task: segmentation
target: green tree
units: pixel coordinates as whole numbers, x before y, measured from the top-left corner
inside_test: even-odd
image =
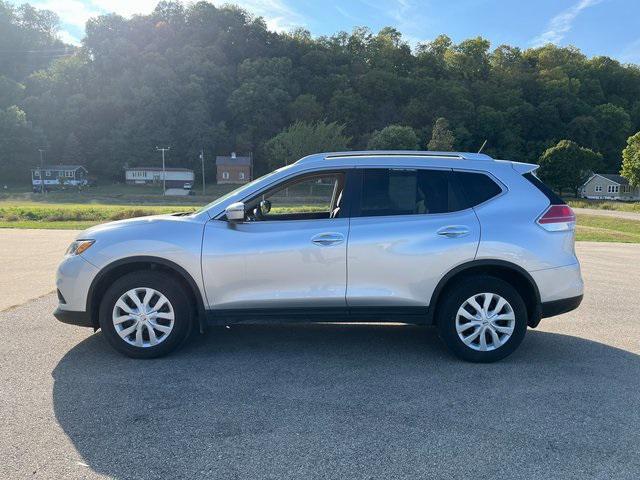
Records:
[[[407,126],[395,125],[390,125],[380,130],[373,133],[368,143],[368,148],[372,150],[416,150],[419,148],[418,143],[418,138],[413,128]]]
[[[73,132],[68,135],[64,148],[63,155],[63,162],[67,164],[78,165],[84,165],[85,160],[81,145],[76,135]]]
[[[429,142],[427,146],[428,150],[437,151],[452,151],[455,138],[453,133],[449,127],[449,123],[445,118],[441,117],[436,120],[433,128],[431,140]]]
[[[580,187],[587,181],[591,174],[602,166],[602,155],[591,150],[580,146],[571,140],[561,140],[557,145],[546,150],[539,159],[540,168],[539,172],[540,178],[552,188],[562,194],[564,189],[569,189],[577,196]]]
[[[342,151],[346,150],[351,139],[343,134],[344,125],[339,125],[335,122],[331,123],[319,122],[311,124],[302,122],[296,122],[268,141],[265,146],[267,154],[269,168],[274,169],[292,163],[305,156],[314,153],[330,151]]]
[[[25,112],[14,105],[4,109],[0,109],[0,169],[3,183],[9,180],[24,180],[28,178],[29,169],[37,160],[37,144],[38,136],[27,120]]]
[[[628,179],[631,185],[635,187],[640,186],[640,131],[634,135],[629,137],[627,140],[627,145],[622,154],[622,166],[621,175]]]
[[[564,137],[604,155],[606,172],[620,171],[620,155],[628,136],[640,129],[640,68],[605,57],[588,58],[576,48],[551,45],[523,50],[507,45],[491,46],[485,38],[454,40],[444,35],[418,46],[413,53],[401,31],[386,26],[376,33],[365,27],[316,38],[302,29],[286,34],[270,31],[264,20],[235,6],[162,1],[152,13],[127,18],[109,13],[88,19],[81,48],[66,45],[57,38],[58,20],[53,13],[6,0],[0,0],[0,171],[4,178],[26,178],[37,147],[46,136],[49,159],[67,158],[69,131],[73,134],[92,174],[118,179],[123,163],[146,165],[157,163],[154,145],[171,144],[170,166],[193,167],[201,147],[215,155],[235,151],[252,151],[257,173],[268,169],[268,141],[297,120],[312,125],[324,119],[342,126],[352,148],[365,148],[373,135],[383,148],[416,148],[413,134],[422,145],[435,132],[436,142],[428,148],[476,150],[487,138],[487,154],[533,162]],[[385,141],[385,126],[404,126],[404,139],[395,134]],[[446,118],[451,126],[444,129],[435,128],[439,118]]]
[[[316,122],[321,120],[323,111],[322,105],[317,100],[315,96],[310,94],[304,94],[297,97],[289,106],[289,112],[290,118],[294,121],[300,121],[310,123]]]
[[[604,156],[606,170],[610,172],[617,172],[620,168],[620,151],[624,148],[625,142],[628,137],[632,132],[632,126],[630,116],[624,108],[608,102],[607,104],[599,105],[594,109],[594,115],[599,125],[598,146],[599,150]]]

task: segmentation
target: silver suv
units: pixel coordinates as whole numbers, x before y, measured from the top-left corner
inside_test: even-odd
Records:
[[[491,159],[488,155],[451,152],[372,152],[317,153],[262,177],[218,199],[193,214],[162,215],[108,223],[83,231],[69,248],[57,272],[59,305],[54,315],[63,322],[100,329],[115,349],[132,357],[154,357],[168,353],[180,345],[194,329],[204,332],[206,326],[259,320],[341,322],[365,321],[436,325],[443,340],[453,353],[466,361],[491,362],[511,354],[522,341],[528,327],[536,327],[542,318],[576,309],[582,300],[583,282],[574,249],[575,216],[568,206],[533,175],[537,165]]]

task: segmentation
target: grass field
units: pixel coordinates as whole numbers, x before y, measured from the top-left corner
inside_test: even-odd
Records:
[[[182,196],[163,196],[161,185],[139,185],[113,184],[86,188],[80,191],[73,189],[63,190],[53,190],[45,194],[33,193],[23,186],[18,186],[11,187],[6,190],[0,190],[0,206],[4,203],[18,203],[27,202],[51,204],[80,204],[121,205],[191,205],[200,206],[208,203],[238,186],[239,185],[208,185],[206,189],[206,195],[202,195],[201,189],[196,187],[193,191],[196,195]]]
[[[112,205],[64,203],[54,204],[39,202],[28,202],[0,201],[0,228],[80,229],[84,229],[100,223],[128,218],[150,215],[189,211],[193,211],[196,207],[192,205]],[[577,240],[590,241],[611,242],[640,243],[640,221],[622,219],[592,215],[578,214]]]
[[[193,211],[197,207],[188,205],[147,205],[143,206],[133,205],[67,204],[54,204],[30,202],[0,202],[0,227],[9,228],[37,228],[60,229],[84,229],[97,224],[111,221],[143,216],[188,211]]]
[[[577,220],[577,240],[582,241],[616,242],[633,243],[640,243],[640,221],[623,219],[593,215],[587,215],[579,214]]]
[[[599,200],[575,199],[566,199],[567,203],[574,208],[586,208],[608,210],[616,211],[639,212],[640,214],[640,202],[622,202]]]

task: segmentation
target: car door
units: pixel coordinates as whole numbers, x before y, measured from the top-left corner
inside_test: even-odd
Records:
[[[202,251],[202,268],[207,299],[211,309],[284,309],[310,307],[346,307],[346,253],[349,224],[346,199],[347,171],[325,171],[296,177],[247,200],[245,222],[230,222],[223,218],[211,220],[205,227]]]
[[[479,244],[480,232],[479,222],[472,208],[463,208],[461,193],[454,180],[451,169],[394,168],[366,168],[360,170],[353,206],[348,249],[348,273],[347,302],[349,307],[426,307],[439,280],[455,266],[474,259]]]

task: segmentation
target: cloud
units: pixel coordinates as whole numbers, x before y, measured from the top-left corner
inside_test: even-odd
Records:
[[[85,23],[89,18],[108,13],[115,13],[127,17],[137,14],[147,14],[153,11],[159,0],[33,0],[31,3],[38,8],[54,11],[60,18],[63,26],[72,26],[84,30]],[[300,26],[306,26],[305,16],[296,11],[283,0],[210,0],[210,2],[218,6],[228,3],[236,4],[255,15],[264,17],[265,21],[270,29],[277,31],[287,31]],[[66,29],[59,34],[68,38],[76,38]]]
[[[280,32],[286,32],[298,27],[303,27],[307,26],[307,22],[304,16],[290,6],[283,0],[236,0],[231,2],[228,0],[215,0],[210,2],[218,6],[229,3],[233,3],[257,16],[263,17],[269,29]]]
[[[73,45],[78,46],[81,44],[80,38],[79,38],[75,35],[74,35],[67,30],[63,30],[59,32],[58,31],[58,36],[64,43]]]
[[[565,36],[571,29],[574,21],[582,11],[601,2],[603,0],[580,0],[575,4],[560,13],[551,19],[547,26],[547,28],[543,33],[536,37],[530,42],[532,46],[537,47],[550,43],[555,44],[559,44]]]
[[[632,63],[640,65],[640,38],[639,38],[626,45],[623,49],[618,58],[623,63]]]
[[[357,23],[362,25],[363,21],[361,17],[357,17],[351,14],[346,10],[340,6],[336,5],[335,8],[338,13],[342,16],[349,20]]]
[[[394,21],[393,27],[400,31],[404,40],[408,42],[413,49],[420,43],[424,41],[425,30],[428,30],[430,22],[424,11],[430,6],[426,2],[417,4],[411,0],[393,0],[392,5],[386,12],[389,17]]]
[[[87,2],[76,0],[36,0],[31,2],[33,6],[37,8],[50,10],[56,13],[59,17],[62,23],[66,25],[71,25],[83,29],[87,20],[92,17],[99,15],[101,11]]]
[[[160,0],[87,0],[87,3],[93,4],[94,8],[98,9],[103,13],[115,13],[127,17],[137,14],[146,14],[153,11]]]

